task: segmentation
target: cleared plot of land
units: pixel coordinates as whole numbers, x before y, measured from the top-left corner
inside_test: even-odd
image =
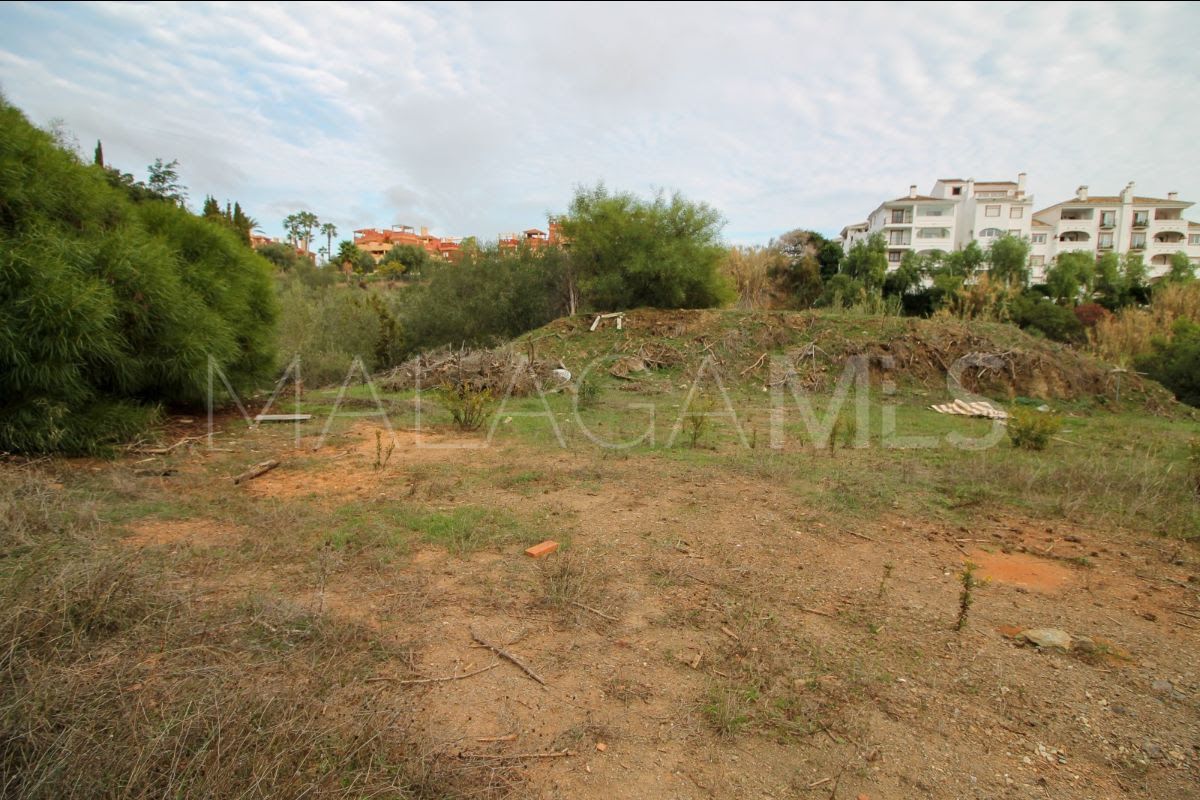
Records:
[[[299,441],[291,425],[249,429],[236,418],[222,421],[214,452],[195,443],[154,458],[166,476],[149,475],[143,456],[4,466],[4,657],[5,791],[26,796],[162,795],[296,796],[319,789],[328,796],[761,797],[1186,797],[1200,791],[1200,727],[1198,511],[1184,456],[1195,422],[1063,403],[1068,427],[1049,451],[884,448],[879,435],[885,399],[904,435],[983,437],[992,423],[928,412],[934,393],[875,394],[867,447],[814,448],[797,416],[788,415],[782,449],[767,448],[769,408],[759,385],[731,387],[750,448],[727,421],[714,418],[694,447],[662,444],[688,392],[683,371],[650,374],[658,389],[629,393],[615,377],[576,419],[566,392],[547,397],[558,435],[535,396],[509,401],[492,435],[454,433],[434,398],[426,398],[427,431],[413,430],[411,393],[384,395],[393,431],[376,419],[337,417],[321,439],[335,392],[309,394]],[[651,399],[660,414],[658,441],[615,451],[594,445],[582,428],[632,439],[646,429]],[[1078,640],[1068,653],[1021,644],[1022,629],[1059,628]],[[966,561],[980,565],[965,628],[954,632]],[[282,466],[236,487],[230,477],[270,457]],[[549,538],[561,543],[558,553],[535,561],[523,549]],[[174,423],[163,441],[203,433],[198,423]]]

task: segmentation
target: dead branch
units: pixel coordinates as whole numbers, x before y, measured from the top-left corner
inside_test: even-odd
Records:
[[[367,682],[389,681],[401,685],[408,685],[456,681],[471,677],[487,671],[499,666],[500,662],[498,661],[487,666],[464,674],[441,677],[436,677],[416,679],[397,679],[386,676],[381,676],[368,678]]]
[[[599,610],[575,601],[570,601],[572,605],[576,606],[584,610],[588,611],[601,617],[613,621],[618,621],[618,618],[605,613]]]
[[[470,759],[500,761],[513,760],[554,758],[565,757],[573,755],[573,751],[567,749],[560,751],[537,753],[530,753],[503,755],[498,755],[463,752],[459,752],[459,758],[466,759]]]
[[[272,459],[258,464],[246,471],[233,478],[233,483],[237,485],[258,477],[272,470],[281,464],[278,460]]]
[[[472,627],[470,631],[472,637],[477,643],[490,650],[499,656],[509,661],[517,666],[530,677],[545,687],[546,682],[520,659],[503,648],[490,642],[485,639]]]

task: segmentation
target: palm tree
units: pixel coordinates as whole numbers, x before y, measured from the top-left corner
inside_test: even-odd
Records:
[[[332,253],[332,239],[337,235],[338,231],[336,227],[333,223],[328,222],[321,225],[320,232],[327,236],[327,242],[326,253]]]

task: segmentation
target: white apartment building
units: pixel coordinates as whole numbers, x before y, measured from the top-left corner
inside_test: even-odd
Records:
[[[985,251],[997,237],[1007,233],[1028,239],[1031,245],[1030,263],[1035,282],[1043,277],[1046,268],[1060,252],[1082,250],[1097,255],[1111,251],[1119,253],[1136,252],[1143,254],[1152,279],[1166,273],[1172,254],[1183,249],[1195,265],[1200,263],[1200,224],[1184,220],[1181,213],[1193,203],[1178,200],[1176,192],[1163,199],[1134,196],[1131,182],[1119,196],[1089,197],[1086,185],[1080,187],[1075,198],[1034,212],[1033,197],[1026,192],[1026,173],[1020,173],[1015,181],[976,181],[972,179],[938,179],[928,195],[918,195],[916,184],[909,187],[908,195],[881,203],[864,222],[842,228],[841,239],[846,252],[856,242],[881,232],[887,243],[890,269],[898,265],[905,252],[955,251],[975,240]]]

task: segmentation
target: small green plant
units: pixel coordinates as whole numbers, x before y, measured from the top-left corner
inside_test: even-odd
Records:
[[[712,399],[705,396],[689,408],[683,420],[684,429],[691,448],[696,448],[708,429],[709,416],[714,406]]]
[[[1058,415],[1017,408],[1011,412],[1007,421],[1008,435],[1014,447],[1037,451],[1044,450],[1052,437],[1062,429],[1062,419]]]
[[[442,387],[442,394],[456,426],[463,431],[474,431],[480,429],[489,415],[493,399],[490,389],[477,386],[468,380],[447,381]]]
[[[592,408],[598,403],[602,393],[602,387],[597,376],[589,372],[582,376],[575,389],[576,409],[583,409]]]
[[[857,420],[855,414],[851,413],[841,417],[838,422],[838,427],[840,431],[843,448],[849,448],[853,446],[857,435]]]
[[[711,688],[701,710],[702,715],[717,734],[724,738],[733,738],[750,722],[748,705],[756,696],[754,690],[741,690],[726,686]]]
[[[375,434],[376,441],[374,469],[378,471],[383,469],[387,464],[394,451],[396,444],[394,435],[385,450],[382,445],[382,432],[377,430]]]
[[[967,622],[969,610],[974,601],[973,593],[975,589],[983,584],[974,576],[978,566],[968,560],[959,575],[959,579],[961,586],[958,615],[954,629],[959,632],[964,628]]]

